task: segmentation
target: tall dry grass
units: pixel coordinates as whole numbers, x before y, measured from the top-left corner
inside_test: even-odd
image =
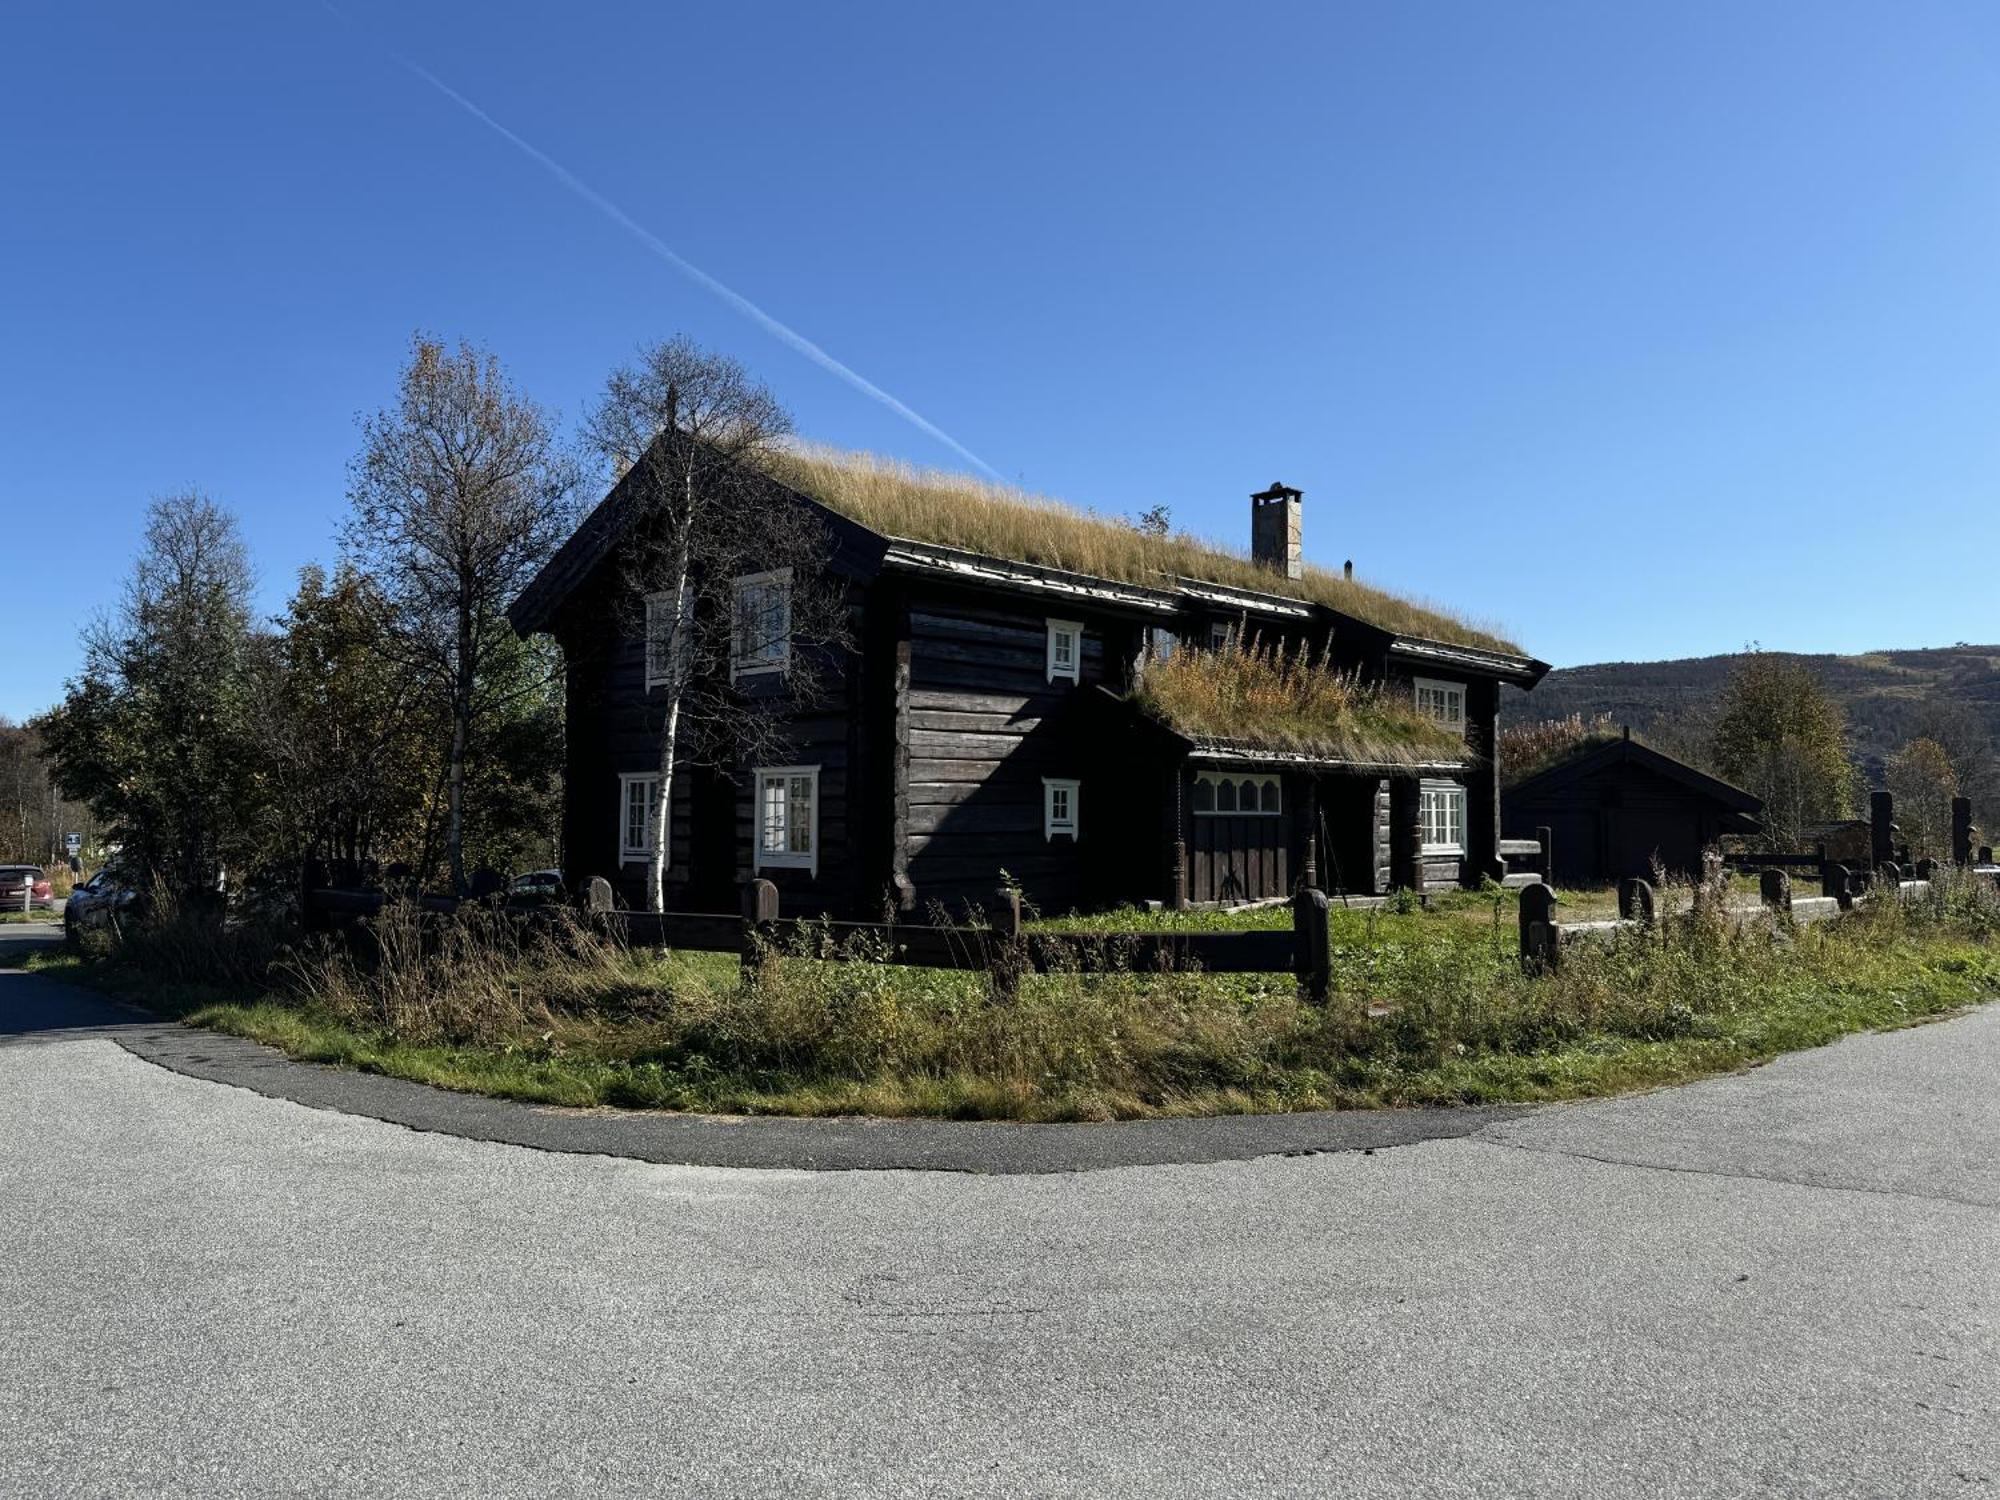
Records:
[[[1140,707],[1188,737],[1202,742],[1237,742],[1368,765],[1407,766],[1465,759],[1464,739],[1417,710],[1403,694],[1385,693],[1381,684],[1363,683],[1354,672],[1339,670],[1308,649],[1262,644],[1252,638],[1211,650],[1182,648],[1163,660],[1151,662],[1132,697]]]
[[[1990,883],[1948,874],[1920,901],[1875,903],[1844,921],[1796,928],[1781,919],[1740,928],[1718,916],[1727,886],[1664,893],[1669,918],[1647,933],[1568,948],[1555,974],[1521,973],[1511,895],[1494,893],[1486,920],[1335,912],[1332,1003],[1304,1005],[1289,976],[1141,972],[1118,960],[1116,939],[1095,938],[1091,971],[1028,975],[1006,1003],[994,1004],[984,975],[898,967],[878,945],[833,945],[809,931],[744,977],[733,956],[664,958],[564,926],[521,932],[483,911],[441,920],[395,905],[374,926],[373,952],[317,944],[278,959],[257,1001],[193,1013],[195,1020],[294,1047],[301,1054],[444,1084],[560,1103],[753,1112],[920,1114],[1054,1120],[1368,1104],[1567,1097],[1696,1076],[1871,1026],[1894,1025],[2000,993],[2000,901]],[[227,972],[251,973],[259,958],[253,935],[191,909],[167,914],[172,933],[133,934],[148,962],[194,968],[219,940],[236,944]]]
[[[1498,734],[1498,752],[1504,778],[1508,784],[1519,782],[1582,750],[1604,744],[1618,737],[1621,730],[1607,712],[1588,717],[1578,712],[1566,717],[1503,727]]]
[[[1235,548],[1181,533],[1165,536],[1146,534],[1120,520],[1048,498],[949,472],[921,469],[872,455],[803,444],[772,455],[765,466],[775,478],[861,524],[889,535],[1154,587],[1185,577],[1316,601],[1397,633],[1510,652],[1519,650],[1511,642],[1438,606],[1415,601],[1310,565],[1300,580],[1282,579]]]

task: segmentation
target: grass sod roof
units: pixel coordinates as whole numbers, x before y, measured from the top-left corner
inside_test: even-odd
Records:
[[[1202,747],[1267,751],[1370,767],[1415,768],[1467,761],[1464,737],[1421,713],[1410,703],[1303,654],[1256,647],[1255,643],[1212,650],[1185,648],[1151,664],[1128,699],[1141,711]]]
[[[1147,535],[1120,519],[961,474],[921,469],[871,455],[809,445],[793,445],[763,461],[774,478],[859,524],[885,535],[1155,588],[1182,577],[1301,599],[1334,609],[1392,633],[1518,655],[1515,644],[1435,606],[1418,603],[1308,564],[1303,579],[1286,580],[1234,549],[1179,533],[1164,537]]]
[[[1755,793],[1654,747],[1604,715],[1589,719],[1574,714],[1567,718],[1502,729],[1499,741],[1503,794],[1541,790],[1544,780],[1590,769],[1596,761],[1619,754],[1733,810],[1754,815],[1761,813],[1762,801]]]
[[[1579,758],[1621,738],[1621,728],[1607,713],[1590,717],[1574,714],[1565,717],[1503,727],[1498,738],[1503,786],[1512,787],[1557,766]]]

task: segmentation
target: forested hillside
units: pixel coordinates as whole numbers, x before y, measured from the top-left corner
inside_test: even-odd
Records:
[[[1960,644],[1949,647],[1871,652],[1857,656],[1801,655],[1787,657],[1807,665],[1846,709],[1851,752],[1871,784],[1879,784],[1887,758],[1919,734],[1946,744],[1965,779],[1979,782],[2000,736],[2000,645]],[[1531,694],[1506,688],[1501,707],[1503,723],[1515,724],[1582,714],[1587,720],[1603,713],[1675,755],[1702,760],[1721,691],[1738,658],[1726,655],[1653,662],[1595,664],[1553,671]]]

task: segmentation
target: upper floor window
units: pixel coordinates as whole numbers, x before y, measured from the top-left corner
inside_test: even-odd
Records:
[[[782,569],[734,579],[735,614],[732,638],[732,669],[736,677],[754,674],[784,672],[789,662],[791,627],[791,569]]]
[[[1047,680],[1053,682],[1061,679],[1079,683],[1083,628],[1080,622],[1048,619],[1047,624]]]
[[[1418,711],[1433,718],[1446,727],[1462,734],[1465,727],[1465,709],[1466,691],[1463,684],[1423,678],[1414,680],[1415,700]]]
[[[1466,790],[1461,784],[1441,781],[1424,781],[1420,788],[1420,820],[1422,851],[1423,855],[1463,855],[1466,817]]]
[[[1225,772],[1204,771],[1197,774],[1193,790],[1192,811],[1197,815],[1276,815],[1282,812],[1281,780],[1275,775],[1238,775]]]
[[[1074,841],[1079,837],[1079,801],[1080,783],[1076,778],[1044,778],[1045,840],[1051,840],[1060,834]]]
[[[755,868],[803,868],[816,873],[817,849],[817,786],[820,768],[813,765],[759,769],[755,774],[757,833],[754,858]]]
[[[620,778],[620,860],[651,858],[655,849],[654,830],[659,811],[661,779],[657,774],[622,774]]]

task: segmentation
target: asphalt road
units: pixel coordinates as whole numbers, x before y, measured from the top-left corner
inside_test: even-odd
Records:
[[[109,1018],[50,981],[0,972],[0,1490],[7,1494],[738,1495],[1964,1496],[2000,1490],[2000,1097],[2000,1010],[1838,1046],[1693,1088],[1501,1119],[1468,1136],[1362,1151],[1033,1176],[669,1166],[419,1132],[169,1071],[125,1050]]]

